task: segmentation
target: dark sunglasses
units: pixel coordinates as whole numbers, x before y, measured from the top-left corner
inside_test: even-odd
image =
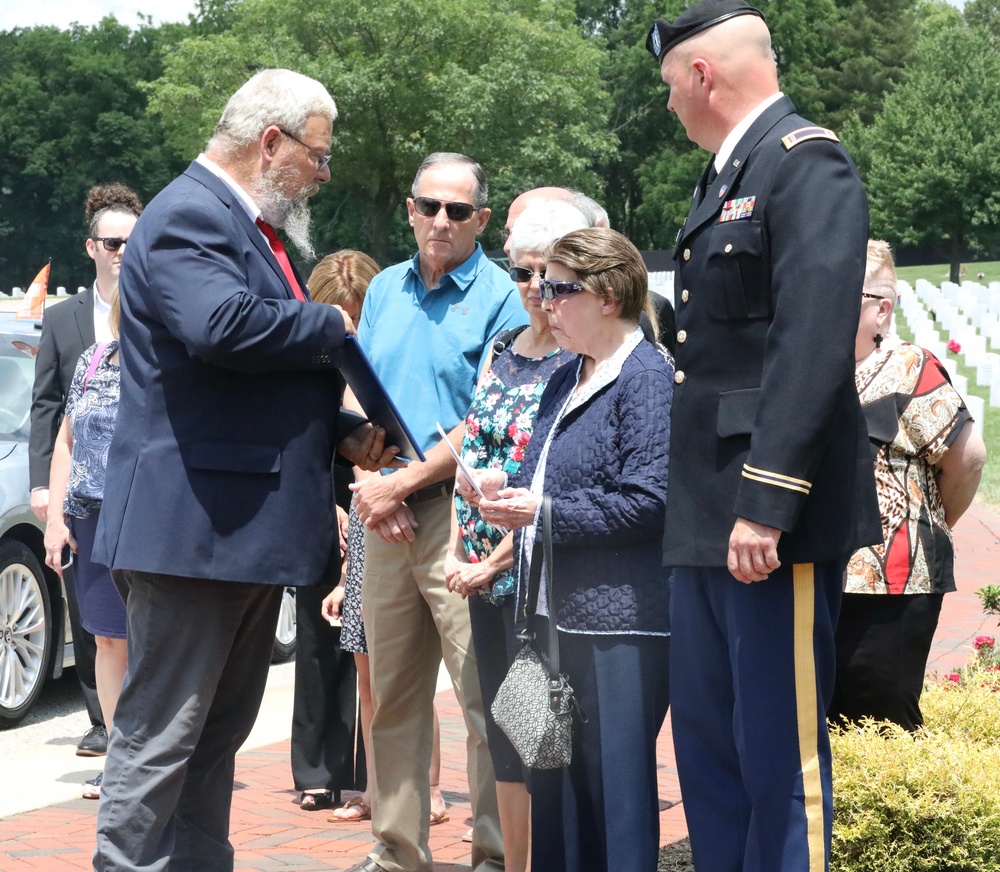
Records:
[[[536,274],[540,279],[544,279],[545,275],[545,268],[538,271],[534,271],[524,267],[509,267],[509,274],[512,280],[519,283],[529,283]]]
[[[881,301],[881,300],[886,299],[880,295],[868,293],[866,292],[862,292],[862,298],[872,299]]]
[[[101,242],[105,250],[109,252],[116,252],[127,243],[127,238],[113,237],[96,237],[97,236],[90,238],[96,242]]]
[[[578,282],[564,281],[555,281],[544,279],[539,282],[540,294],[541,298],[547,301],[551,301],[560,296],[581,292],[586,290],[584,286]]]
[[[464,222],[470,219],[474,213],[482,208],[467,203],[450,201],[443,201],[436,199],[424,197],[417,197],[413,199],[415,212],[424,217],[432,218],[437,216],[443,206],[449,220],[457,222]]]

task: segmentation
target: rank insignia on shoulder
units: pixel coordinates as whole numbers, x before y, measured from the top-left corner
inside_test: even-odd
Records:
[[[803,142],[816,139],[823,139],[835,142],[840,141],[836,134],[831,130],[817,126],[809,126],[801,128],[790,133],[782,138],[782,142],[786,150],[790,150],[797,145]]]
[[[723,205],[719,220],[719,224],[738,220],[751,218],[756,200],[756,195],[748,197],[740,198],[726,201]]]

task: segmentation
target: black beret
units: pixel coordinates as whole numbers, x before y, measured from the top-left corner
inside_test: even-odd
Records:
[[[731,18],[743,15],[754,15],[764,20],[764,16],[761,11],[742,0],[702,0],[683,12],[671,23],[659,18],[655,21],[647,37],[646,48],[659,64],[667,52],[678,44],[713,26]]]

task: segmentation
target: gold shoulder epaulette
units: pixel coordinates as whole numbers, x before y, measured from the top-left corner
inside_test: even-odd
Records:
[[[810,140],[819,139],[823,139],[835,142],[840,141],[836,134],[831,130],[817,126],[810,126],[801,128],[790,133],[781,139],[786,151],[801,143]]]

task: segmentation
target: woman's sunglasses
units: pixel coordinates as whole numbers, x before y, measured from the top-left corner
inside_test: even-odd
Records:
[[[475,212],[482,208],[463,202],[445,201],[424,197],[417,197],[413,200],[415,212],[424,217],[432,218],[438,215],[443,206],[449,220],[457,222],[464,222],[470,219]]]
[[[511,279],[518,283],[529,283],[536,274],[541,279],[545,278],[545,269],[536,271],[523,267],[509,267],[509,274]]]
[[[556,281],[544,279],[539,282],[540,297],[547,301],[553,301],[556,297],[580,292],[586,290],[584,286],[578,282],[566,281]]]

